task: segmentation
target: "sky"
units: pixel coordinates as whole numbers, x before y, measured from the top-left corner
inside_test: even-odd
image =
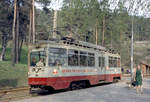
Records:
[[[50,0],[52,1],[49,7],[50,8],[54,9],[55,10],[59,10],[62,6],[63,4],[63,0]],[[36,3],[37,4],[35,4],[37,8],[41,9],[42,7],[42,5],[40,5]]]

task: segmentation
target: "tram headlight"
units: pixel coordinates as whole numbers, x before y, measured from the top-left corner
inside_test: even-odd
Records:
[[[30,72],[28,72],[28,76],[30,76]]]
[[[54,69],[53,72],[53,74],[57,74],[58,73],[57,69]]]
[[[115,72],[117,72],[117,69],[115,69]]]

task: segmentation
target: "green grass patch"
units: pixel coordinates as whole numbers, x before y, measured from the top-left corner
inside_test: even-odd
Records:
[[[17,87],[26,86],[27,84],[27,75],[28,69],[26,64],[17,64],[13,67],[9,61],[1,61],[0,64],[0,89],[3,88]]]
[[[24,46],[22,49],[21,54],[21,62],[20,60],[19,64],[17,64],[14,66],[11,65],[11,48],[7,48],[6,50],[5,57],[5,61],[0,61],[0,89],[6,88],[10,88],[17,87],[27,86],[27,75],[28,69],[27,65],[28,59],[27,60],[28,51],[27,47]],[[2,49],[0,47],[0,53]]]

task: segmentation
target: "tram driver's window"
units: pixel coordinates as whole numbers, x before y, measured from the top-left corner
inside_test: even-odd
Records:
[[[35,52],[31,52],[30,57],[31,55],[30,60],[30,66],[41,66],[39,67],[45,66],[45,64],[46,60],[45,62],[46,56],[45,51],[33,51]]]

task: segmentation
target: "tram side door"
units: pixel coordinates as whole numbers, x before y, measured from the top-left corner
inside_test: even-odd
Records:
[[[106,57],[103,55],[99,57],[99,61],[100,71],[101,75],[102,75],[100,79],[103,80],[107,79],[106,78]]]

